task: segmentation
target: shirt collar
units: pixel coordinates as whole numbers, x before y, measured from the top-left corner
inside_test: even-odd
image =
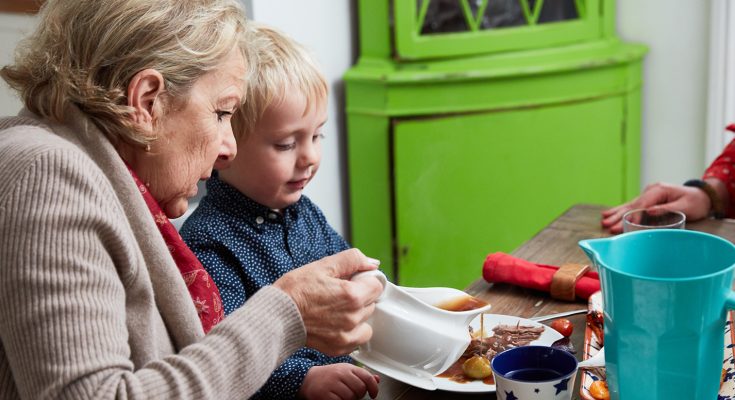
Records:
[[[295,221],[298,217],[298,210],[304,202],[304,196],[301,196],[298,202],[283,209],[281,213],[276,212],[269,208],[253,200],[234,187],[220,179],[216,170],[206,182],[207,196],[211,196],[211,200],[216,207],[238,218],[245,219],[248,223],[257,228],[262,228],[267,222],[283,224],[285,222]]]

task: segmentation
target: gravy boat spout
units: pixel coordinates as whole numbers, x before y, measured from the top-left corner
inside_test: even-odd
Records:
[[[410,374],[429,379],[433,376],[444,371],[462,355],[470,343],[469,324],[478,315],[489,310],[491,306],[487,304],[479,308],[465,311],[448,311],[437,307],[437,305],[469,296],[467,293],[453,288],[413,288],[397,286],[387,280],[380,271],[370,271],[356,275],[353,279],[358,279],[365,275],[377,277],[384,284],[384,291],[377,302],[375,312],[368,321],[373,330],[373,335],[369,341],[360,347],[361,355],[367,356]]]

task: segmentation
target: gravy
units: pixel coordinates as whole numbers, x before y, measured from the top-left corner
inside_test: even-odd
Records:
[[[466,311],[477,309],[485,306],[489,303],[476,297],[467,295],[450,299],[436,305],[436,307],[444,310],[457,312]]]
[[[542,326],[537,327],[516,325],[497,325],[492,330],[493,336],[486,337],[484,331],[479,332],[479,336],[471,335],[472,339],[470,344],[461,357],[445,371],[436,377],[446,378],[457,383],[468,383],[476,380],[465,375],[462,366],[465,361],[477,354],[483,355],[491,361],[495,355],[509,348],[517,347],[527,345],[540,337],[545,328]],[[481,380],[485,384],[491,385],[495,384],[493,374]]]

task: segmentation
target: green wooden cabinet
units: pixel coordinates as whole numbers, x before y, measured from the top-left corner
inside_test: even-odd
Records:
[[[361,0],[359,9],[361,56],[357,64],[346,74],[348,153],[352,242],[367,254],[382,259],[384,271],[401,285],[463,287],[480,276],[482,263],[487,253],[513,250],[573,204],[583,202],[615,204],[624,201],[639,190],[641,61],[646,49],[642,46],[620,42],[613,33],[613,1],[570,0],[563,18],[544,23],[543,1],[503,0],[504,4],[521,4],[513,26],[482,29],[481,14],[498,6],[491,1],[456,0],[466,18],[466,32],[425,32],[432,1],[441,1],[445,9],[449,0]]]

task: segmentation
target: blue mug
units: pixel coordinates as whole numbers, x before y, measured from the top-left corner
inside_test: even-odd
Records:
[[[578,367],[578,363],[575,357],[566,351],[545,346],[535,346],[531,345],[512,348],[502,352],[495,356],[491,363],[496,386],[496,395],[499,400],[522,400],[526,399],[541,400],[570,400],[574,391],[574,383]]]
[[[726,310],[735,308],[735,295],[731,289],[735,264],[735,245],[720,237],[696,231],[662,229],[632,232],[609,238],[582,240],[579,244],[596,266],[600,275],[603,298],[605,359],[608,384],[612,399],[636,400],[717,399],[722,367]]]

